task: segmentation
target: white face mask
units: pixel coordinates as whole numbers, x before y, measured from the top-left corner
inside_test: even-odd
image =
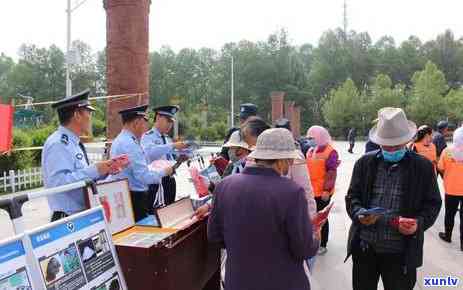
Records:
[[[236,150],[234,149],[230,149],[228,150],[229,160],[233,163],[237,162],[241,159],[238,158],[236,154]]]

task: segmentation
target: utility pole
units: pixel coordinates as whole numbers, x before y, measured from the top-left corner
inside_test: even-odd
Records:
[[[232,129],[234,126],[234,59],[232,55],[231,60],[231,99],[230,118],[230,122]]]
[[[344,38],[345,42],[347,40],[348,26],[347,6],[347,0],[344,0],[343,13],[343,22]]]
[[[88,0],[80,0],[82,1],[76,3],[74,7],[71,7],[71,0],[67,0],[67,11],[66,9],[67,17],[67,31],[66,52],[66,96],[71,96],[72,94],[72,82],[70,78],[71,57],[75,57],[75,53],[71,55],[71,15],[73,11],[74,11],[87,1]],[[72,61],[75,62],[75,60]]]
[[[70,56],[71,38],[71,12],[72,14],[71,7],[71,0],[67,0],[67,11],[66,9],[67,17],[67,39],[66,60],[66,96],[71,96],[72,94],[72,83],[70,79],[70,60],[71,54]]]

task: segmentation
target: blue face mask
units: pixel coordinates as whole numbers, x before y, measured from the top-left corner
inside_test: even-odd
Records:
[[[390,152],[383,150],[382,151],[383,156],[385,161],[393,163],[396,163],[402,160],[407,150],[405,148],[392,152]]]
[[[315,140],[313,139],[307,139],[305,142],[309,148],[312,148],[317,146],[317,144]]]

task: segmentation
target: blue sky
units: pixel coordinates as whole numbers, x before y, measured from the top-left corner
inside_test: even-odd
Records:
[[[224,43],[244,39],[253,40],[265,40],[269,34],[281,28],[288,28],[293,44],[316,43],[323,31],[342,25],[342,12],[343,0],[226,0],[152,0],[150,19],[150,50],[155,50],[164,45],[170,45],[175,51],[185,47],[205,47],[220,48]],[[463,36],[463,0],[348,0],[349,28],[359,31],[368,31],[374,40],[384,35],[391,35],[399,42],[411,35],[417,35],[423,40],[431,39],[448,28],[452,29],[458,38]],[[66,38],[66,0],[0,0],[0,51],[16,58],[18,47],[23,43],[32,43],[44,46],[55,44],[64,49]],[[80,39],[88,43],[97,51],[105,47],[105,13],[102,0],[86,0],[88,1],[73,13],[73,39]]]

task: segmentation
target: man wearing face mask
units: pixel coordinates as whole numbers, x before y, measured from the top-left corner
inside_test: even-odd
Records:
[[[414,136],[417,130],[416,125],[407,119],[403,110],[398,108],[384,108],[378,112],[378,123],[370,131],[369,138],[375,143],[380,145],[382,149],[366,154],[356,162],[346,200],[346,209],[352,221],[348,242],[348,256],[353,255],[353,290],[366,290],[377,289],[380,276],[386,289],[403,290],[412,290],[416,282],[417,268],[423,264],[423,254],[424,232],[433,225],[439,213],[442,203],[432,162],[419,155],[406,149],[406,145]]]
[[[251,147],[242,139],[239,131],[236,131],[231,134],[229,141],[222,147],[228,148],[228,155],[230,159],[230,163],[225,169],[222,178],[232,174],[241,173],[244,169],[246,162],[246,157],[251,153]]]
[[[314,256],[319,244],[313,237],[312,226],[307,214],[307,203],[304,189],[286,176],[294,159],[301,157],[291,133],[287,129],[278,128],[265,130],[258,138],[255,150],[248,156],[256,161],[254,165],[245,167],[243,173],[230,176],[218,184],[214,192],[214,204],[208,224],[208,240],[226,249],[228,253],[226,272],[225,289],[235,290],[266,289],[310,290],[310,284],[304,270],[303,261]]]

